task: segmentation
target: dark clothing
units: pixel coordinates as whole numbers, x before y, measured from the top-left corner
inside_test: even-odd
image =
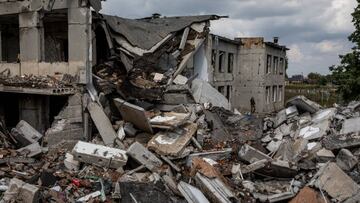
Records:
[[[250,100],[251,107],[251,111],[252,115],[254,112],[255,114],[256,108],[255,106],[256,106],[254,98],[252,97]]]

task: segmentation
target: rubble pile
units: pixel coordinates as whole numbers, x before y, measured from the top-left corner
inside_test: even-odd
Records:
[[[46,146],[49,136],[57,127],[53,126],[44,136],[23,120],[14,129],[7,129],[3,122],[0,126],[1,144],[0,157],[0,191],[3,202],[151,202],[277,202],[286,200],[292,202],[355,202],[359,200],[359,169],[358,165],[360,153],[360,102],[354,102],[345,107],[324,108],[300,95],[286,103],[288,107],[273,115],[266,116],[261,118],[253,115],[245,115],[206,103],[164,104],[160,101],[152,103],[134,98],[127,101],[115,94],[116,88],[107,96],[99,99],[103,102],[96,103],[89,99],[86,107],[94,124],[94,133],[87,139],[68,139],[64,136],[61,142]],[[64,115],[65,110],[78,99],[70,98],[69,104],[59,116]],[[60,131],[67,130],[64,122]]]
[[[48,76],[50,75],[45,76],[27,75],[17,76],[19,75],[11,76],[9,74],[6,70],[0,73],[0,85],[18,87],[39,88],[49,88],[56,89],[70,87],[74,87],[74,83],[76,80],[76,78],[68,74],[60,74],[53,76]]]

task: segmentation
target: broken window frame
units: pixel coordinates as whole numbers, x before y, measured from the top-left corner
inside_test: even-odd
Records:
[[[279,63],[279,74],[282,75],[284,74],[284,63],[285,65],[284,60],[285,62],[284,58],[280,58]]]
[[[266,74],[270,74],[271,73],[272,61],[272,57],[269,53],[267,56],[266,70]]]
[[[270,86],[266,86],[265,89],[265,96],[266,104],[270,104],[270,97],[271,93],[270,95],[270,89],[271,87]]]
[[[224,67],[225,61],[225,57],[226,53],[223,51],[219,51],[218,65],[218,69],[219,73],[223,73],[225,72]]]
[[[273,70],[273,74],[277,74],[278,73],[278,69],[279,57],[275,56],[273,58],[273,68],[272,66]]]
[[[232,73],[233,72],[234,62],[234,54],[232,53],[228,53],[228,71],[227,69],[228,73]]]
[[[282,101],[283,93],[283,87],[281,84],[278,88],[278,101],[281,102]]]
[[[277,91],[278,87],[277,86],[273,86],[272,89],[272,100],[274,103],[277,102]]]

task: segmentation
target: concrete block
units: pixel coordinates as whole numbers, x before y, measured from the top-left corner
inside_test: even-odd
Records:
[[[26,183],[16,178],[14,178],[10,181],[8,190],[4,193],[4,195],[1,201],[8,202],[31,203],[35,203],[39,202],[39,188],[33,185],[29,184]]]
[[[312,101],[301,95],[302,96],[298,96],[294,97],[287,101],[286,107],[287,106],[296,106],[299,111],[304,112],[308,112],[313,114],[319,110],[320,110],[321,106],[318,104]]]
[[[342,170],[347,171],[351,171],[358,163],[358,158],[352,154],[349,150],[345,149],[341,149],[336,158],[336,162],[337,164]]]
[[[182,181],[177,185],[178,189],[185,198],[189,203],[210,203],[208,200],[201,191],[197,188],[193,186]]]
[[[65,157],[64,164],[67,169],[71,171],[78,171],[80,166],[80,162],[76,160],[75,160],[73,155],[69,153],[66,153]]]
[[[257,161],[265,159],[266,160],[272,160],[272,158],[265,154],[254,148],[249,145],[246,144],[242,146],[238,154],[241,159],[250,163],[253,163]]]
[[[29,145],[25,147],[18,149],[17,152],[19,152],[21,154],[26,156],[27,157],[33,157],[38,155],[42,153],[42,149],[38,142],[36,142],[34,143]]]
[[[21,120],[14,129],[13,128],[11,132],[14,134],[16,140],[18,141],[24,146],[30,145],[30,144],[38,142],[43,136],[42,134],[41,134],[29,124],[25,121],[23,120]]]
[[[331,197],[339,202],[342,202],[347,199],[357,194],[358,194],[360,188],[358,184],[351,179],[336,163],[328,163],[321,168],[310,182],[309,185],[314,187],[320,188],[324,191]]]
[[[229,203],[234,202],[231,200],[236,200],[236,197],[234,193],[226,186],[224,182],[223,182],[218,178],[211,179],[204,176],[199,173],[198,172],[195,176],[196,183],[199,188],[203,191],[205,195],[211,202],[218,203]]]
[[[360,117],[356,118],[354,118],[345,120],[342,127],[341,132],[341,134],[345,134],[352,133],[360,132]]]
[[[138,162],[142,164],[148,169],[153,172],[160,172],[160,169],[163,164],[163,162],[147,149],[144,146],[137,142],[136,142],[130,146],[127,151],[127,154]]]
[[[103,167],[107,167],[116,169],[126,165],[128,158],[125,151],[119,149],[107,147],[105,146],[79,141],[75,146],[72,152],[74,156],[75,160]]]
[[[179,128],[173,131],[160,132],[155,135],[148,143],[148,147],[149,149],[154,151],[159,154],[163,155],[178,156],[183,152],[185,148],[190,142],[197,129],[197,124],[191,123],[187,123],[189,124],[185,124],[182,128]]]
[[[113,100],[120,113],[125,121],[130,122],[137,128],[149,133],[153,133],[153,131],[148,118],[147,117],[144,109],[135,105],[129,103],[121,99],[118,98]]]
[[[93,102],[91,102],[87,107],[90,113],[91,117],[95,124],[106,146],[113,146],[117,135],[109,119],[106,115],[103,110],[97,103]]]

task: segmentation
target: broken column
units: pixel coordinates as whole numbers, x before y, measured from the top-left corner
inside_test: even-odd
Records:
[[[54,121],[51,127],[46,131],[45,135],[48,146],[52,147],[64,140],[69,143],[72,143],[70,149],[74,146],[78,140],[85,140],[83,121],[83,114],[82,95],[79,93],[69,97],[68,103],[60,113],[56,116]]]
[[[18,202],[23,203],[27,202],[31,203],[35,203],[39,202],[39,188],[33,185],[24,182],[16,178],[12,178],[10,182],[8,190],[5,192],[1,202],[3,201],[6,202]]]

